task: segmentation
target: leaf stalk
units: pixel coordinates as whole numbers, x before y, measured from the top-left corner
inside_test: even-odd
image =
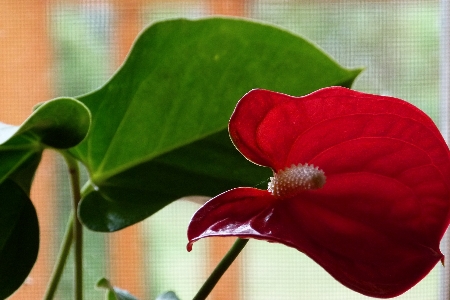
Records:
[[[52,300],[55,294],[59,283],[72,245],[73,239],[73,227],[74,213],[72,212],[67,223],[65,232],[61,246],[60,252],[59,253],[48,285],[43,300]]]
[[[80,184],[80,173],[78,163],[69,153],[62,153],[65,159],[67,164],[70,178],[72,193],[72,202],[74,218],[73,221],[73,232],[74,254],[74,300],[83,300],[83,236],[82,225],[77,217],[78,205],[81,199]]]
[[[234,261],[248,242],[248,239],[244,239],[238,238],[228,252],[222,259],[197,293],[192,300],[204,300],[210,293],[216,285],[222,276]]]

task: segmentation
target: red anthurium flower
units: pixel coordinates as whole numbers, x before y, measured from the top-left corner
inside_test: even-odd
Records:
[[[295,97],[264,90],[252,90],[239,101],[229,123],[230,136],[237,149],[249,160],[257,164],[272,168],[274,173],[267,190],[245,187],[229,190],[211,199],[195,213],[188,227],[189,251],[197,239],[213,236],[232,236],[257,239],[285,244],[308,255],[345,286],[368,296],[387,298],[399,295],[418,283],[443,257],[439,249],[439,243],[449,223],[450,201],[450,166],[449,149],[432,120],[418,108],[402,100],[390,97],[366,94],[339,87],[325,88],[303,97]]]

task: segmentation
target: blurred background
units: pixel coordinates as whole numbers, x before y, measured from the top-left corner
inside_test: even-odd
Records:
[[[0,8],[0,121],[18,125],[28,116],[36,103],[61,96],[75,96],[92,91],[105,83],[125,59],[133,41],[141,30],[154,22],[169,18],[197,18],[215,15],[230,15],[269,22],[303,36],[323,49],[343,66],[366,68],[353,87],[357,90],[402,98],[416,105],[430,115],[437,124],[446,124],[446,115],[439,84],[446,75],[440,71],[440,65],[446,63],[440,55],[440,37],[445,35],[446,28],[441,17],[448,1],[330,0],[170,0],[166,1],[148,0],[43,0],[37,1],[1,0]],[[140,299],[153,299],[162,292],[172,290],[183,300],[191,299],[208,275],[231,245],[234,240],[214,239],[197,242],[191,254],[186,251],[186,229],[190,218],[199,205],[188,201],[181,200],[173,203],[142,223],[117,233],[104,234],[85,231],[85,299],[103,299],[103,292],[93,288],[100,277],[108,277],[113,284],[129,291]],[[209,299],[220,300],[247,299],[251,300],[298,299],[369,299],[345,288],[303,254],[283,246],[252,240],[219,284]],[[39,299],[43,296],[59,247],[70,211],[70,194],[66,167],[57,155],[47,152],[39,169],[32,193],[32,199],[38,211],[41,230],[41,245],[37,263],[21,289],[9,299]],[[439,264],[425,279],[398,299],[444,299],[443,267]],[[55,299],[70,299],[72,295],[72,267],[70,258]]]

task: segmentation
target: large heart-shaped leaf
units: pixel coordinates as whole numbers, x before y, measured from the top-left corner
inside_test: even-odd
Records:
[[[341,67],[310,43],[295,35],[271,26],[239,19],[213,18],[192,21],[183,19],[160,22],[151,26],[140,35],[123,66],[105,86],[92,93],[78,98],[89,107],[93,116],[92,128],[86,140],[71,151],[87,166],[90,173],[93,188],[86,193],[81,203],[79,212],[82,222],[91,229],[101,231],[114,231],[142,220],[174,200],[187,195],[213,195],[236,186],[253,186],[270,177],[270,171],[245,163],[230,141],[226,130],[229,118],[238,99],[252,88],[265,88],[295,95],[303,95],[322,87],[333,85],[349,86],[360,70],[348,70]]]
[[[30,200],[24,191],[16,184],[11,180],[7,179],[0,184],[0,196],[1,194],[0,206],[0,299],[4,299],[13,293],[24,282],[35,262],[37,257],[39,245],[39,230],[36,212]]]
[[[71,148],[83,140],[89,130],[90,122],[90,113],[86,106],[77,100],[72,98],[59,98],[42,103],[39,105],[22,125],[16,126],[0,123],[0,183],[7,178],[12,178],[27,192],[29,192],[33,175],[39,163],[42,151],[47,147],[59,149]]]

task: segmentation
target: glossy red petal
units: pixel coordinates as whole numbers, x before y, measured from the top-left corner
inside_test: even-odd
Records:
[[[195,240],[209,236],[234,236],[278,242],[295,248],[311,257],[340,282],[352,289],[366,295],[385,298],[401,294],[422,279],[442,257],[439,248],[439,243],[449,223],[450,213],[450,161],[448,147],[431,119],[416,107],[400,99],[366,94],[338,87],[325,88],[302,98],[261,90],[251,91],[240,100],[229,122],[230,136],[240,152],[253,162],[270,167],[276,171],[301,163],[313,164],[323,170],[327,178],[323,189],[305,191],[293,198],[276,198],[268,192],[250,188],[241,188],[229,191],[210,200],[194,216],[187,231],[191,246]]]
[[[189,250],[193,242],[201,238],[213,236],[234,236],[244,238],[252,238],[281,243],[295,248],[311,257],[336,279],[351,289],[369,296],[384,298],[392,297],[403,293],[423,278],[442,257],[437,239],[424,237],[423,232],[428,230],[417,224],[411,227],[407,225],[397,228],[400,222],[415,223],[416,217],[422,214],[421,210],[413,206],[406,209],[399,204],[398,199],[410,202],[416,201],[415,193],[401,184],[383,177],[367,173],[351,174],[333,176],[327,184],[328,188],[315,191],[306,191],[299,197],[287,199],[276,199],[266,191],[249,188],[239,188],[224,193],[210,200],[194,216],[188,228]],[[349,191],[342,187],[347,186],[349,181],[356,186]],[[379,192],[380,186],[386,186],[385,190]]]
[[[430,130],[434,138],[439,140],[441,144],[445,144],[438,130],[432,120],[424,113],[414,106],[402,100],[396,98],[367,94],[340,87],[328,87],[302,97],[294,97],[265,90],[253,90],[246,94],[238,103],[229,123],[229,130],[231,138],[237,149],[248,159],[257,164],[270,167],[277,171],[288,165],[288,156],[295,141],[300,137],[316,126],[323,122],[329,121],[328,133],[333,134],[340,131],[339,126],[333,126],[333,119],[357,115],[363,116],[383,114],[393,115],[414,120]],[[307,141],[313,143],[321,142],[318,137]],[[372,124],[372,131],[378,131],[378,124]]]
[[[276,201],[272,195],[267,191],[251,188],[237,188],[223,193],[206,202],[195,214],[191,220],[188,229],[188,235],[189,243],[187,247],[188,251],[191,251],[193,243],[201,238],[215,236],[239,235],[241,237],[256,237],[262,232],[254,231],[252,224],[258,220],[258,216],[261,211],[271,210]],[[264,224],[255,227],[263,228]]]

